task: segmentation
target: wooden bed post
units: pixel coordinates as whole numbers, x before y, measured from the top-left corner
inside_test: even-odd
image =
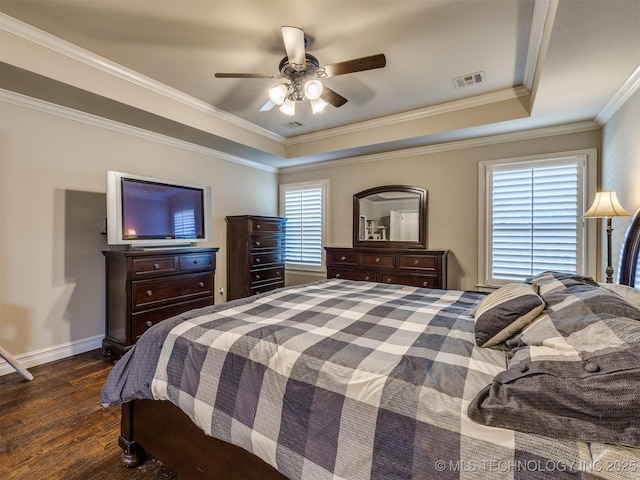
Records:
[[[118,444],[123,451],[121,457],[122,465],[128,468],[132,468],[138,466],[146,460],[146,452],[135,442],[134,437],[133,416],[134,402],[129,402],[122,405],[121,420],[121,433],[118,438]]]

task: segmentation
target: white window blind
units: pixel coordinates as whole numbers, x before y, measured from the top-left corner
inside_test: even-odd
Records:
[[[585,156],[578,155],[568,157],[511,162],[507,161],[485,162],[486,174],[484,243],[486,247],[484,260],[485,270],[484,279],[479,283],[487,285],[499,285],[516,281],[521,281],[530,276],[549,270],[584,273],[584,224],[583,220],[586,162]]]
[[[285,263],[290,266],[317,267],[323,267],[324,213],[325,193],[326,185],[322,183],[299,184],[283,185],[281,191],[282,213],[287,219],[286,228]]]
[[[532,166],[524,168],[502,167],[494,169],[492,182],[493,186],[493,246],[492,277],[511,280],[521,280],[529,276],[548,270],[559,270],[576,273],[578,258],[577,230],[578,226],[578,178],[577,165],[573,163],[568,165]]]

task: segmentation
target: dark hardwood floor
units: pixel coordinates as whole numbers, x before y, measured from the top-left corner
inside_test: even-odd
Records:
[[[37,480],[43,479],[112,480],[148,480],[155,479],[178,480],[177,476],[153,459],[148,459],[144,464],[132,469],[124,468],[120,462],[120,449],[117,444],[120,419],[120,407],[105,408],[100,405],[99,399],[100,391],[113,362],[103,357],[100,349],[29,369],[35,380],[27,381],[16,372],[0,377],[0,480],[14,479]]]

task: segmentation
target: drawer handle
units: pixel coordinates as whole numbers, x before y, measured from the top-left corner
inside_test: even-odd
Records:
[[[340,260],[342,261],[346,260],[346,257],[344,256],[342,256]]]
[[[423,287],[427,287],[428,286],[428,282],[426,281],[423,282]]]
[[[260,263],[261,259],[260,261],[260,258],[256,258],[255,261],[256,263]]]
[[[159,270],[160,266],[158,263],[155,263],[153,266],[154,270]]]
[[[154,294],[153,293],[151,290],[147,290],[146,293],[147,296],[150,297]]]
[[[199,285],[201,288],[204,287],[204,282],[199,282]]]
[[[370,277],[368,276],[366,276],[365,279],[365,281],[369,281]]]
[[[338,272],[335,276],[335,278],[340,278],[340,274]]]
[[[257,281],[258,280],[260,279],[260,275],[258,274],[257,273],[255,277]]]
[[[277,271],[276,272],[276,276],[280,277],[281,273],[279,270]]]
[[[153,325],[152,321],[148,320],[148,322],[147,320],[145,324],[147,327],[151,327]]]
[[[259,224],[257,224],[256,227],[256,229],[261,229],[261,225]]]
[[[256,244],[256,246],[259,246],[257,247],[261,246],[261,242],[259,241],[257,241]]]
[[[196,259],[192,262],[197,265],[198,263],[199,265],[199,259]]]
[[[415,259],[417,260],[414,260],[414,265],[418,265],[419,264],[419,260]]]
[[[389,284],[391,283],[391,278],[388,278],[386,283]]]
[[[381,262],[380,261],[380,258],[376,258],[375,261],[377,263]]]

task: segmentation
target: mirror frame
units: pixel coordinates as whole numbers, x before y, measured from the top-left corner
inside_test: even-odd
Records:
[[[371,188],[357,193],[353,196],[353,247],[380,248],[400,248],[423,249],[427,249],[427,191],[423,188],[404,185],[386,185]],[[387,192],[404,192],[418,195],[419,207],[419,237],[417,241],[364,240],[361,240],[359,235],[360,225],[360,200],[365,197],[376,194],[386,193]]]

